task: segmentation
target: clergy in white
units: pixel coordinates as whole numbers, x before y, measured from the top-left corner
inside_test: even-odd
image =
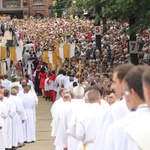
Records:
[[[8,90],[5,90],[4,93],[4,97],[3,101],[6,106],[8,110],[8,116],[5,120],[5,128],[6,126],[5,135],[5,148],[9,148],[8,149],[12,148],[12,131],[13,133],[12,128],[12,121],[16,114],[17,113],[14,106],[12,101],[9,99],[10,95]]]
[[[70,114],[71,104],[71,96],[69,92],[65,90],[64,90],[62,94],[62,97],[64,102],[62,104],[61,108],[59,112],[58,119],[59,117],[58,128],[56,136],[55,143],[54,143],[56,147],[58,149],[57,147],[59,147],[63,150],[67,149],[68,147],[68,142],[67,138],[68,140],[67,129],[69,123],[68,116],[69,112]]]
[[[0,124],[1,122],[0,127],[1,125],[0,132],[0,148],[1,150],[5,150],[5,129],[6,131],[5,123],[5,119],[6,119],[8,115],[8,111],[6,106],[3,102],[3,96],[4,95],[0,94]]]
[[[83,144],[83,148],[86,148],[86,150],[93,150],[93,144],[98,133],[99,127],[101,120],[102,116],[105,114],[108,109],[108,107],[105,107],[101,105],[100,98],[100,94],[98,90],[94,89],[92,89],[86,93],[87,96],[86,101],[87,103],[84,109],[85,110],[79,111],[77,118],[76,133],[76,139],[82,142]]]
[[[95,140],[94,147],[94,149],[97,149],[97,146],[99,149],[103,149],[104,144],[104,140],[106,136],[106,133],[108,129],[109,125],[110,125],[116,121],[127,115],[129,112],[129,111],[126,105],[125,100],[123,96],[124,86],[124,80],[125,76],[129,70],[134,66],[130,64],[123,64],[118,66],[114,69],[113,77],[113,81],[111,87],[116,93],[119,99],[121,99],[121,101],[114,103],[106,113],[103,117],[101,123],[99,127],[98,134],[98,135]]]
[[[35,118],[34,113],[35,105],[36,105],[34,96],[29,93],[29,89],[26,85],[26,87],[24,87],[23,93],[21,97],[21,98],[23,102],[24,107],[27,117],[27,118],[24,123],[23,125],[24,131],[24,137],[26,142],[34,142],[36,140],[35,131]]]
[[[120,149],[123,150],[131,150],[129,149],[136,150],[149,150],[150,148],[150,141],[149,143],[150,135],[150,127],[149,129],[150,123],[150,112],[149,110],[148,114],[149,115],[142,118],[139,117],[135,122],[128,126],[124,129],[124,135],[123,135],[121,144]],[[142,76],[143,87],[144,95],[147,104],[150,109],[150,74],[149,76],[150,71],[150,67],[148,67],[144,72]]]

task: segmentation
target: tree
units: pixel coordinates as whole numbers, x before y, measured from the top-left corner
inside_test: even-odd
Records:
[[[118,19],[123,22],[125,21],[129,23],[129,26],[124,29],[126,30],[123,30],[129,34],[130,34],[130,40],[136,40],[136,34],[144,30],[142,29],[147,29],[150,25],[150,5],[149,0],[109,0],[85,0],[87,1],[81,0],[77,0],[78,7],[81,6],[87,8],[89,7],[87,6],[92,6],[99,5],[100,2],[102,6],[105,7],[104,14],[107,19],[112,19],[110,20],[117,19]],[[138,60],[137,55],[133,54],[131,56],[131,60],[133,64],[137,65],[138,64]],[[101,16],[100,13],[99,16]]]

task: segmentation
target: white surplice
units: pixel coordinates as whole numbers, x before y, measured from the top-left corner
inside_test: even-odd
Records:
[[[121,143],[119,148],[121,149],[119,150],[149,150],[150,148],[150,141],[149,143],[150,135],[150,110],[147,115],[144,116],[146,117],[140,118],[139,116],[138,120],[133,123],[125,128],[124,127],[124,132]]]
[[[16,112],[15,108],[13,104],[9,99],[10,98],[4,97],[3,101],[6,106],[8,110],[8,116],[5,120],[5,128],[6,126],[5,135],[5,148],[11,148],[12,146],[12,137],[13,139],[12,135],[12,131],[13,133],[12,128],[12,121],[16,114]]]
[[[26,118],[26,117],[23,107],[21,99],[18,96],[10,95],[9,100],[13,103],[16,113],[17,114],[13,117],[12,122],[13,134],[12,132],[13,137],[13,141],[12,146],[17,147],[19,142],[22,143],[20,142],[24,142],[23,130],[22,123],[22,119],[20,118]]]
[[[61,109],[64,102],[62,98],[60,98],[54,102],[52,106],[50,111],[52,116],[51,128],[52,126],[51,136],[56,137],[57,132],[58,128],[59,120],[59,114]],[[55,150],[62,150],[64,149],[58,146],[55,146]]]
[[[6,79],[5,78],[2,82],[2,86],[5,87],[6,90],[11,82],[10,80]]]
[[[70,112],[71,106],[71,102],[64,102],[63,104],[62,102],[61,108],[59,112],[58,119],[59,120],[58,125],[58,129],[57,131],[55,140],[54,145],[58,147],[61,147],[63,150],[63,148],[67,148],[68,146],[68,139],[67,130],[70,119],[69,121],[68,118],[69,120],[68,115]]]
[[[103,146],[103,150],[120,150],[120,144],[123,139],[122,140],[123,134],[123,129],[133,123],[140,118],[142,118],[148,115],[149,109],[147,105],[145,103],[144,105],[140,105],[137,109],[136,111],[131,112],[128,114],[123,118],[117,121],[111,125],[110,125],[106,134],[106,136]]]
[[[0,129],[0,148],[1,150],[5,150],[5,129],[6,131],[5,123],[5,119],[6,119],[8,115],[8,111],[6,106],[1,100],[0,103],[0,127],[1,125],[2,129]]]
[[[62,87],[61,86],[61,81],[63,77],[63,76],[64,75],[61,74],[57,75],[57,76],[55,80],[55,85],[57,86],[56,93],[57,91],[56,96],[56,100],[59,99],[59,92]]]
[[[111,106],[104,116],[103,117],[100,124],[98,132],[98,136],[96,138],[94,142],[94,149],[100,150],[103,149],[103,145],[105,137],[106,137],[106,133],[108,129],[108,128],[111,124],[127,115],[129,112],[129,111],[126,105],[124,97],[121,101],[117,102],[112,105]]]
[[[93,144],[98,133],[99,128],[102,117],[106,112],[108,109],[108,108],[97,103],[93,103],[91,104],[87,103],[85,108],[82,114],[80,113],[78,113],[76,129],[76,139],[80,141],[85,145],[86,145],[86,150],[93,150]]]
[[[35,131],[35,118],[34,113],[35,105],[36,105],[34,96],[32,95],[28,92],[29,93],[23,94],[22,94],[21,98],[23,102],[24,107],[27,117],[27,118],[24,123],[23,125],[24,133],[24,138],[26,142],[31,142],[36,140]]]
[[[59,119],[59,113],[62,107],[62,105],[64,102],[62,98],[60,98],[54,102],[52,106],[50,111],[52,116],[51,128],[52,126],[51,136],[56,137],[58,127]]]
[[[76,139],[76,128],[78,113],[83,111],[85,106],[85,101],[82,99],[72,99],[71,102],[71,110],[69,114],[68,113],[68,118],[69,122],[67,131],[68,137],[68,150],[77,150],[79,146],[82,143],[80,142]]]

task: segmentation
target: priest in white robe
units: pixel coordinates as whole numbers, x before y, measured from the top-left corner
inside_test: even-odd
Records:
[[[117,121],[113,124],[110,126],[109,126],[105,140],[103,148],[103,150],[108,150],[106,149],[113,150],[120,150],[120,144],[122,140],[123,134],[123,129],[133,123],[140,118],[142,118],[148,115],[149,109],[145,101],[142,86],[142,76],[143,72],[147,69],[147,67],[141,66],[136,66],[131,69],[128,72],[125,78],[125,89],[124,96],[125,94],[126,103],[127,107],[133,112],[131,112],[123,118]],[[138,90],[137,88],[138,86]],[[135,111],[132,111],[133,110]]]
[[[135,122],[128,126],[124,128],[124,134],[123,134],[121,143],[119,148],[121,149],[119,150],[149,150],[150,148],[150,141],[149,143],[150,135],[150,111],[149,109],[148,115],[142,118],[139,117]],[[150,109],[150,74],[149,76],[150,71],[150,67],[148,67],[144,72],[142,76],[142,80],[143,86],[144,96],[147,104]]]
[[[79,111],[77,118],[76,133],[76,139],[82,142],[82,149],[91,150],[93,150],[93,144],[98,133],[99,127],[101,120],[102,116],[105,114],[108,109],[108,107],[102,106],[100,101],[100,94],[98,90],[94,89],[87,91],[86,95],[87,95],[86,101],[86,105],[84,109],[85,110]]]
[[[5,119],[6,119],[8,115],[8,111],[6,106],[3,102],[3,96],[4,95],[0,94],[0,124],[1,122],[0,127],[1,125],[0,132],[0,146],[1,150],[5,150],[5,129],[6,131],[5,123]]]
[[[81,143],[77,140],[76,139],[76,117],[78,110],[82,110],[82,109],[85,105],[85,103],[83,99],[84,95],[84,88],[80,86],[78,86],[73,89],[73,99],[71,101],[71,108],[69,113],[67,113],[67,117],[68,123],[66,128],[66,126],[64,127],[63,125],[67,125],[65,124],[61,125],[63,126],[59,126],[61,131],[64,131],[65,134],[67,131],[67,140],[66,138],[63,142],[62,140],[63,140],[62,138],[58,136],[57,140],[55,140],[55,145],[61,146],[59,145],[63,143],[65,145],[67,142],[67,146],[68,150],[77,150],[78,146]]]
[[[22,125],[22,120],[23,122],[26,118],[25,111],[24,112],[24,107],[23,107],[21,99],[17,96],[18,92],[19,91],[15,88],[17,87],[13,87],[11,90],[11,94],[9,99],[10,99],[14,106],[16,111],[16,114],[14,118],[13,119],[12,125],[13,131],[13,144],[12,144],[14,148],[18,147],[18,144],[22,143],[21,144],[24,142],[23,130]]]
[[[69,92],[64,90],[62,94],[63,101],[64,101],[61,106],[61,108],[58,115],[59,122],[58,123],[58,129],[56,134],[55,143],[54,143],[56,147],[57,150],[58,148],[58,146],[60,150],[60,148],[63,150],[64,150],[68,148],[68,141],[67,128],[70,121],[68,119],[68,114],[70,113],[71,105],[71,96]]]
[[[14,106],[12,101],[10,101],[9,97],[10,95],[8,90],[5,90],[4,93],[4,97],[3,101],[6,106],[8,110],[8,116],[5,120],[5,128],[6,126],[5,135],[5,148],[9,149],[12,148],[12,131],[13,133],[12,128],[12,121],[16,114],[17,113]]]
[[[34,111],[36,103],[35,102],[34,96],[29,93],[29,89],[28,87],[24,87],[23,93],[24,91],[24,93],[21,98],[23,102],[24,107],[27,117],[27,118],[24,123],[23,125],[24,131],[24,137],[26,142],[34,142],[36,140],[35,131],[35,120]]]
[[[94,149],[103,149],[103,145],[105,137],[106,137],[106,133],[108,129],[108,128],[111,124],[125,116],[129,113],[129,111],[126,105],[125,100],[123,96],[124,86],[124,80],[125,76],[129,70],[134,66],[130,64],[124,64],[117,66],[114,70],[113,77],[113,81],[111,87],[116,93],[118,97],[121,100],[118,102],[113,104],[103,117],[101,123],[99,127],[98,134],[98,135],[95,140],[94,145]]]

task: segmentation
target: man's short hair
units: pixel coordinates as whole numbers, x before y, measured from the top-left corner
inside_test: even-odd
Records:
[[[73,94],[74,98],[78,98],[76,99],[80,98],[78,99],[83,98],[84,94],[84,88],[81,86],[77,86],[73,88]]]
[[[8,77],[7,73],[6,75],[5,73],[4,78],[7,79]]]
[[[137,93],[140,98],[140,99],[144,100],[144,95],[143,90],[142,86],[143,88],[142,80],[142,76],[143,72],[147,69],[147,66],[142,66],[142,65],[140,66],[136,66],[130,69],[128,73],[127,73],[125,77],[125,81],[127,84],[129,88],[129,90],[132,89]]]
[[[94,89],[90,90],[88,92],[88,102],[91,103],[98,102],[96,101],[100,100],[100,94],[98,90]]]
[[[10,93],[9,90],[5,89],[7,90],[4,90],[4,96],[7,97],[8,97]]]
[[[144,86],[149,87],[150,87],[150,67],[147,67],[146,71],[143,73],[142,78],[142,83],[143,81]]]
[[[117,76],[120,81],[121,82],[122,82],[124,78],[127,73],[134,65],[130,64],[120,64],[122,65],[118,65],[114,70],[114,74],[116,71],[117,75]]]

